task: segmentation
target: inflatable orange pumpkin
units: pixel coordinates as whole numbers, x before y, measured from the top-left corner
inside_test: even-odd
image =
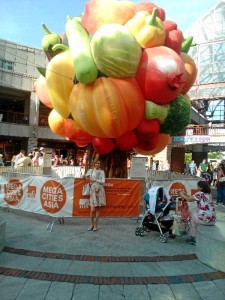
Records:
[[[74,120],[83,130],[94,136],[101,138],[116,138],[129,131],[132,131],[140,122],[143,119],[145,107],[145,101],[144,96],[138,84],[135,79],[131,78],[117,79],[119,78],[110,78],[100,77],[93,83],[86,85],[79,83],[74,86],[70,96],[70,110]]]

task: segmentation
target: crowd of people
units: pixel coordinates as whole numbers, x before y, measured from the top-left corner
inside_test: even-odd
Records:
[[[223,160],[220,162],[209,162],[208,163],[206,159],[203,159],[201,163],[197,166],[197,165],[193,159],[190,164],[186,164],[186,173],[197,176],[197,177],[202,178],[211,186],[215,187],[217,190],[217,198],[216,203],[219,204],[225,205],[225,161]]]
[[[148,169],[155,171],[170,171],[170,164],[168,160],[165,161],[165,162],[161,160],[155,160],[151,159],[150,166],[150,168]]]
[[[208,163],[204,158],[198,167],[193,159],[188,165],[189,174],[198,176],[202,178],[197,184],[198,191],[193,195],[188,195],[182,190],[179,191],[179,196],[188,202],[196,201],[196,210],[190,213],[190,237],[187,241],[192,244],[196,243],[197,226],[200,224],[209,226],[215,224],[216,216],[215,204],[214,204],[210,185],[215,185],[217,189],[217,197],[216,204],[222,203],[225,206],[225,162],[213,164],[212,162]],[[105,182],[105,172],[101,168],[101,163],[99,159],[93,163],[93,167],[87,171],[84,176],[90,187],[90,226],[88,227],[88,231],[97,231],[100,217],[101,207],[106,206],[106,198],[104,186]],[[39,166],[43,164],[43,157],[46,150],[42,147],[39,149],[37,148],[27,155],[23,149],[18,154],[13,156],[12,161],[12,166],[16,168],[22,166]],[[53,152],[53,166],[62,165],[75,165],[74,157],[66,157],[65,159],[56,152]],[[168,161],[160,164],[160,161],[154,161],[152,158],[150,166],[152,170],[157,170],[170,171],[170,165]],[[81,157],[78,164],[82,166],[85,162]],[[3,155],[0,154],[0,166],[3,162]]]
[[[11,166],[16,168],[18,167],[35,166],[43,166],[43,162],[45,150],[44,146],[39,148],[35,148],[30,151],[28,155],[27,155],[25,150],[21,150],[18,154],[13,155],[11,161]],[[59,155],[59,151],[52,151],[52,157],[51,161],[53,166],[85,166],[84,157],[81,157],[77,158],[73,155],[69,155],[64,158],[63,155]],[[0,166],[4,166],[5,164],[2,153],[1,155],[0,153]]]
[[[192,160],[190,163],[186,163],[185,166],[185,173],[190,174],[195,176],[204,178],[209,184],[216,187],[218,182],[218,178],[221,168],[222,165],[225,164],[225,163],[221,162],[211,162],[213,161],[207,162],[206,158],[205,160],[204,158],[201,163],[198,166],[195,161],[196,160]]]

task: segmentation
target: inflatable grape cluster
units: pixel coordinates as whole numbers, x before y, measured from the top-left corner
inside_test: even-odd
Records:
[[[49,116],[49,125],[52,131],[60,136],[66,137],[82,148],[92,142],[95,151],[100,154],[106,154],[112,152],[116,147],[122,151],[128,151],[132,149],[141,154],[156,154],[165,148],[169,142],[170,136],[180,134],[190,122],[191,105],[187,93],[196,79],[197,71],[194,61],[187,53],[192,43],[192,37],[184,38],[176,23],[166,19],[165,11],[154,3],[144,2],[136,4],[130,1],[104,0],[91,0],[86,3],[84,12],[81,17],[67,17],[64,33],[60,35],[50,32],[43,23],[45,35],[42,41],[42,46],[49,60],[46,70],[36,81],[36,91],[40,100],[52,110]]]

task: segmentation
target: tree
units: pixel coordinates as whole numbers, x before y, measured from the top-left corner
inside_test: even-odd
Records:
[[[130,153],[121,151],[120,150],[116,148],[110,153],[105,155],[101,155],[95,152],[93,148],[92,144],[89,144],[87,148],[87,158],[86,160],[85,173],[88,169],[93,167],[93,162],[98,159],[101,161],[101,167],[105,172],[105,174],[106,178],[127,178],[127,159],[130,158]]]
[[[185,162],[189,162],[187,163],[191,162],[192,158],[192,153],[185,153]]]
[[[224,156],[222,152],[218,151],[219,152],[210,152],[208,153],[208,157],[209,159],[213,159],[222,160]]]

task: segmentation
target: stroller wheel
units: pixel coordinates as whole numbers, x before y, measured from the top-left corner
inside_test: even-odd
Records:
[[[144,231],[149,232],[151,231],[148,227],[144,226],[143,227]]]
[[[144,235],[144,229],[142,228],[141,227],[139,233],[142,238]]]
[[[137,227],[135,231],[135,235],[138,236],[140,235],[140,227]]]
[[[161,234],[159,238],[160,242],[162,243],[166,243],[167,241],[167,236],[165,234]]]

